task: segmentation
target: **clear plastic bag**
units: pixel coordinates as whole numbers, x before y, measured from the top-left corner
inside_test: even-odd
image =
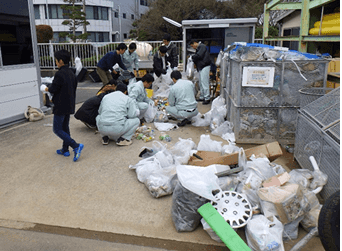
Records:
[[[138,180],[144,184],[147,178],[152,172],[162,169],[162,168],[158,160],[153,156],[151,156],[151,157],[140,160],[136,165],[130,166],[128,167],[131,169],[135,169],[137,176]]]
[[[240,148],[235,145],[237,144],[228,141],[228,145],[224,145],[223,144],[221,153],[222,155],[234,153],[236,152],[239,152]]]
[[[151,123],[154,119],[155,116],[157,112],[157,107],[155,107],[153,103],[151,103],[146,111],[144,115],[145,120],[147,123]]]
[[[323,186],[327,183],[328,179],[328,175],[327,175],[320,171],[314,171],[312,175],[313,175],[313,179],[309,187],[309,188],[313,190],[317,188],[318,187]]]
[[[198,144],[197,150],[202,151],[206,151],[221,152],[222,150],[222,142],[216,141],[210,139],[210,135],[207,135],[203,134],[200,136],[200,140]]]
[[[197,127],[208,126],[210,125],[211,117],[211,113],[207,113],[203,115],[200,113],[199,112],[196,116],[192,117],[191,121],[192,125]]]
[[[222,50],[221,49],[218,55],[216,60],[215,64],[218,68],[221,64],[222,58],[223,58],[223,54],[224,54]]]
[[[176,170],[175,166],[169,166],[171,167],[161,169],[154,171],[146,178],[145,183],[145,184],[149,191],[151,195],[155,198],[159,198],[173,193],[174,188],[172,185],[172,180],[176,174]]]
[[[255,215],[251,218],[247,224],[245,231],[248,245],[253,251],[268,251],[270,250],[285,251],[283,243],[282,236],[284,228],[282,223],[275,217],[271,221],[264,216],[259,214],[260,215]]]
[[[197,212],[198,208],[208,202],[208,200],[202,197],[201,197],[194,193],[183,187],[180,182],[178,182],[173,192],[172,199],[171,217],[177,232],[188,232],[193,231],[197,228],[200,223],[201,215]]]
[[[301,216],[291,222],[288,223],[284,225],[283,240],[284,241],[292,240],[296,240],[298,237],[298,229],[299,223],[303,220],[304,216]]]
[[[250,158],[251,161],[247,161],[247,169],[249,168],[254,170],[262,179],[263,181],[276,175],[275,171],[271,168],[269,160],[267,157],[260,158],[256,158],[253,154]]]
[[[203,217],[201,220],[202,227],[203,225],[203,230],[205,230],[212,239],[218,242],[222,243],[222,240],[220,238],[215,232],[204,219]]]
[[[187,139],[185,139],[179,138],[179,140],[170,150],[175,160],[175,162],[182,165],[183,164],[187,164],[190,158],[191,155],[192,157],[193,152],[196,148],[196,144],[193,142],[191,138]]]
[[[155,115],[154,120],[156,122],[168,122],[168,115],[167,117],[166,111],[157,111]]]
[[[222,137],[224,134],[229,133],[233,133],[233,124],[228,121],[225,121],[222,123],[210,133],[214,134],[212,135],[216,135]],[[234,136],[234,141],[231,142],[235,142],[235,138]]]
[[[248,183],[244,185],[242,189],[242,194],[245,194],[253,209],[254,208],[261,208],[260,203],[259,196],[257,195],[257,191],[251,188],[251,185]]]
[[[234,176],[230,175],[229,176],[225,176],[221,177],[218,178],[218,183],[222,191],[236,191],[236,189],[239,183],[238,179]]]

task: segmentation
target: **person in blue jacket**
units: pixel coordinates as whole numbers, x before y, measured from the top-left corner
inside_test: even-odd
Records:
[[[147,97],[147,94],[145,89],[150,87],[154,81],[154,77],[150,74],[145,74],[140,81],[133,83],[129,84],[128,87],[128,96],[133,99],[136,103],[139,110],[139,118],[142,119],[145,113],[149,106],[149,105],[154,103],[152,100]]]
[[[131,98],[127,96],[127,86],[121,83],[116,86],[116,91],[106,95],[102,100],[100,106],[96,119],[96,123],[99,131],[102,137],[102,144],[107,145],[110,139],[115,140],[117,145],[122,146],[127,146],[133,143],[132,142],[131,139],[139,125],[140,121],[137,115],[137,109],[136,102]]]
[[[57,153],[66,157],[70,156],[69,146],[73,148],[74,154],[74,161],[78,160],[85,145],[77,143],[74,139],[71,138],[69,126],[70,114],[74,114],[75,110],[75,103],[77,84],[77,80],[75,75],[69,67],[70,55],[69,51],[63,50],[59,50],[61,51],[56,51],[54,55],[57,67],[59,68],[54,77],[52,84],[48,87],[45,88],[45,91],[50,92],[53,96],[52,100],[54,105],[53,110],[54,117],[53,120],[53,131],[57,136],[63,140],[62,149],[57,150]]]
[[[190,43],[191,47],[196,50],[196,54],[192,55],[192,59],[194,63],[195,64],[200,76],[199,81],[200,93],[200,97],[198,101],[203,101],[202,105],[203,104],[206,105],[210,103],[210,96],[209,77],[211,61],[209,52],[204,44],[195,39],[193,39]]]
[[[170,87],[170,92],[168,98],[169,106],[166,106],[166,112],[170,114],[173,117],[177,119],[183,119],[177,126],[184,126],[191,123],[190,119],[198,114],[197,106],[197,102],[195,98],[195,93],[196,93],[194,84],[190,81],[181,79],[183,77],[179,71],[173,71],[170,76],[175,84]]]
[[[99,62],[98,62],[96,71],[104,85],[105,85],[113,78],[109,70],[113,71],[114,74],[118,74],[117,73],[113,68],[114,65],[117,64],[124,70],[127,70],[126,66],[124,65],[122,61],[121,56],[126,51],[127,47],[124,43],[120,43],[114,52],[113,51],[109,52],[102,57]]]

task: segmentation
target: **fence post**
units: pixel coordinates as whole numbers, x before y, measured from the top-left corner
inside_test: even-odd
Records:
[[[98,47],[96,45],[95,49],[96,47],[96,57],[98,63],[99,61],[99,56],[98,51]]]
[[[53,66],[53,70],[55,70],[56,66],[55,67],[54,52],[54,48],[52,42],[51,44],[51,40],[48,42],[50,43],[49,48],[50,46],[50,57],[52,57]]]

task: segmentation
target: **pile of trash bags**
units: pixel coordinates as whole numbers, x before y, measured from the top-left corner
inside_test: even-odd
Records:
[[[314,171],[297,169],[288,172],[279,164],[271,163],[267,157],[257,157],[253,154],[247,159],[242,148],[237,147],[233,142],[227,140],[228,144],[210,139],[210,135],[202,134],[198,146],[190,139],[180,139],[169,150],[164,143],[154,141],[151,148],[144,148],[141,155],[142,159],[137,164],[129,166],[130,169],[135,170],[138,180],[144,184],[155,199],[172,194],[171,216],[176,232],[186,232],[193,231],[201,224],[212,239],[221,242],[219,238],[196,210],[207,202],[215,203],[220,194],[226,191],[235,191],[250,203],[253,213],[244,227],[248,246],[253,250],[284,250],[284,241],[298,239],[298,227],[300,223],[305,230],[309,231],[317,226],[319,213],[322,206],[319,202],[316,195],[327,182],[327,175],[316,169]],[[209,151],[218,152],[224,155],[235,153],[239,153],[239,161],[237,166],[242,167],[242,171],[221,177],[217,176],[219,165],[199,166],[187,165],[190,158],[198,151]],[[281,183],[277,185],[267,185],[275,178]]]

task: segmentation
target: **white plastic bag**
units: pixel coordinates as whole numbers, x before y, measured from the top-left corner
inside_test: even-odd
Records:
[[[240,148],[235,145],[237,144],[233,143],[232,143],[228,141],[228,145],[223,145],[222,147],[222,151],[221,153],[222,155],[229,154],[237,152],[239,152],[239,150]]]
[[[187,139],[185,139],[179,138],[179,140],[170,150],[173,155],[174,159],[175,159],[176,163],[181,164],[187,164],[195,149],[196,149],[196,145],[192,140],[191,138]]]
[[[183,187],[200,196],[207,199],[213,201],[218,200],[213,196],[213,191],[223,192],[218,184],[218,178],[215,174],[216,170],[214,167],[201,167],[185,165],[178,165],[176,169],[177,169],[177,174],[179,181]]]
[[[203,230],[205,230],[212,239],[218,242],[221,242],[222,244],[222,240],[220,238],[215,232],[204,219],[203,217],[201,220],[202,227],[203,225]]]
[[[173,123],[166,123],[158,122],[154,122],[154,125],[158,131],[169,131],[173,129],[177,129],[178,127],[178,125]]]
[[[246,235],[248,246],[254,251],[271,251],[269,250],[285,251],[283,243],[282,236],[284,228],[282,223],[273,216],[273,221],[268,220],[264,215],[254,215],[247,224],[246,229]]]
[[[140,182],[145,183],[146,180],[151,173],[158,170],[162,169],[162,168],[158,160],[153,156],[148,158],[140,160],[136,165],[130,166],[128,167],[131,169],[135,169],[136,171],[137,177]]]
[[[210,139],[210,135],[208,135],[202,134],[200,137],[200,143],[199,141],[197,150],[202,151],[206,151],[221,152],[222,150],[222,142],[216,141]]]
[[[194,63],[191,58],[190,56],[187,61],[186,75],[188,79],[191,79],[189,80],[193,79],[194,75]]]
[[[192,125],[197,127],[208,126],[210,125],[211,118],[211,114],[212,113],[208,112],[207,113],[203,115],[200,113],[199,112],[196,116],[192,117],[191,121]]]
[[[214,136],[215,135],[222,137],[224,134],[229,133],[233,133],[232,128],[233,130],[233,124],[228,121],[225,121],[221,124],[211,132]],[[234,141],[231,142],[235,142],[235,138],[234,136]]]
[[[82,69],[82,63],[80,58],[78,57],[76,57],[75,60],[75,65],[76,71],[75,75],[78,76],[78,75]]]
[[[218,55],[216,60],[215,64],[218,68],[221,64],[222,58],[224,53],[223,52],[221,49]]]
[[[154,119],[155,116],[157,112],[157,107],[155,107],[153,103],[150,103],[149,106],[144,115],[144,117],[147,123],[151,123]]]

